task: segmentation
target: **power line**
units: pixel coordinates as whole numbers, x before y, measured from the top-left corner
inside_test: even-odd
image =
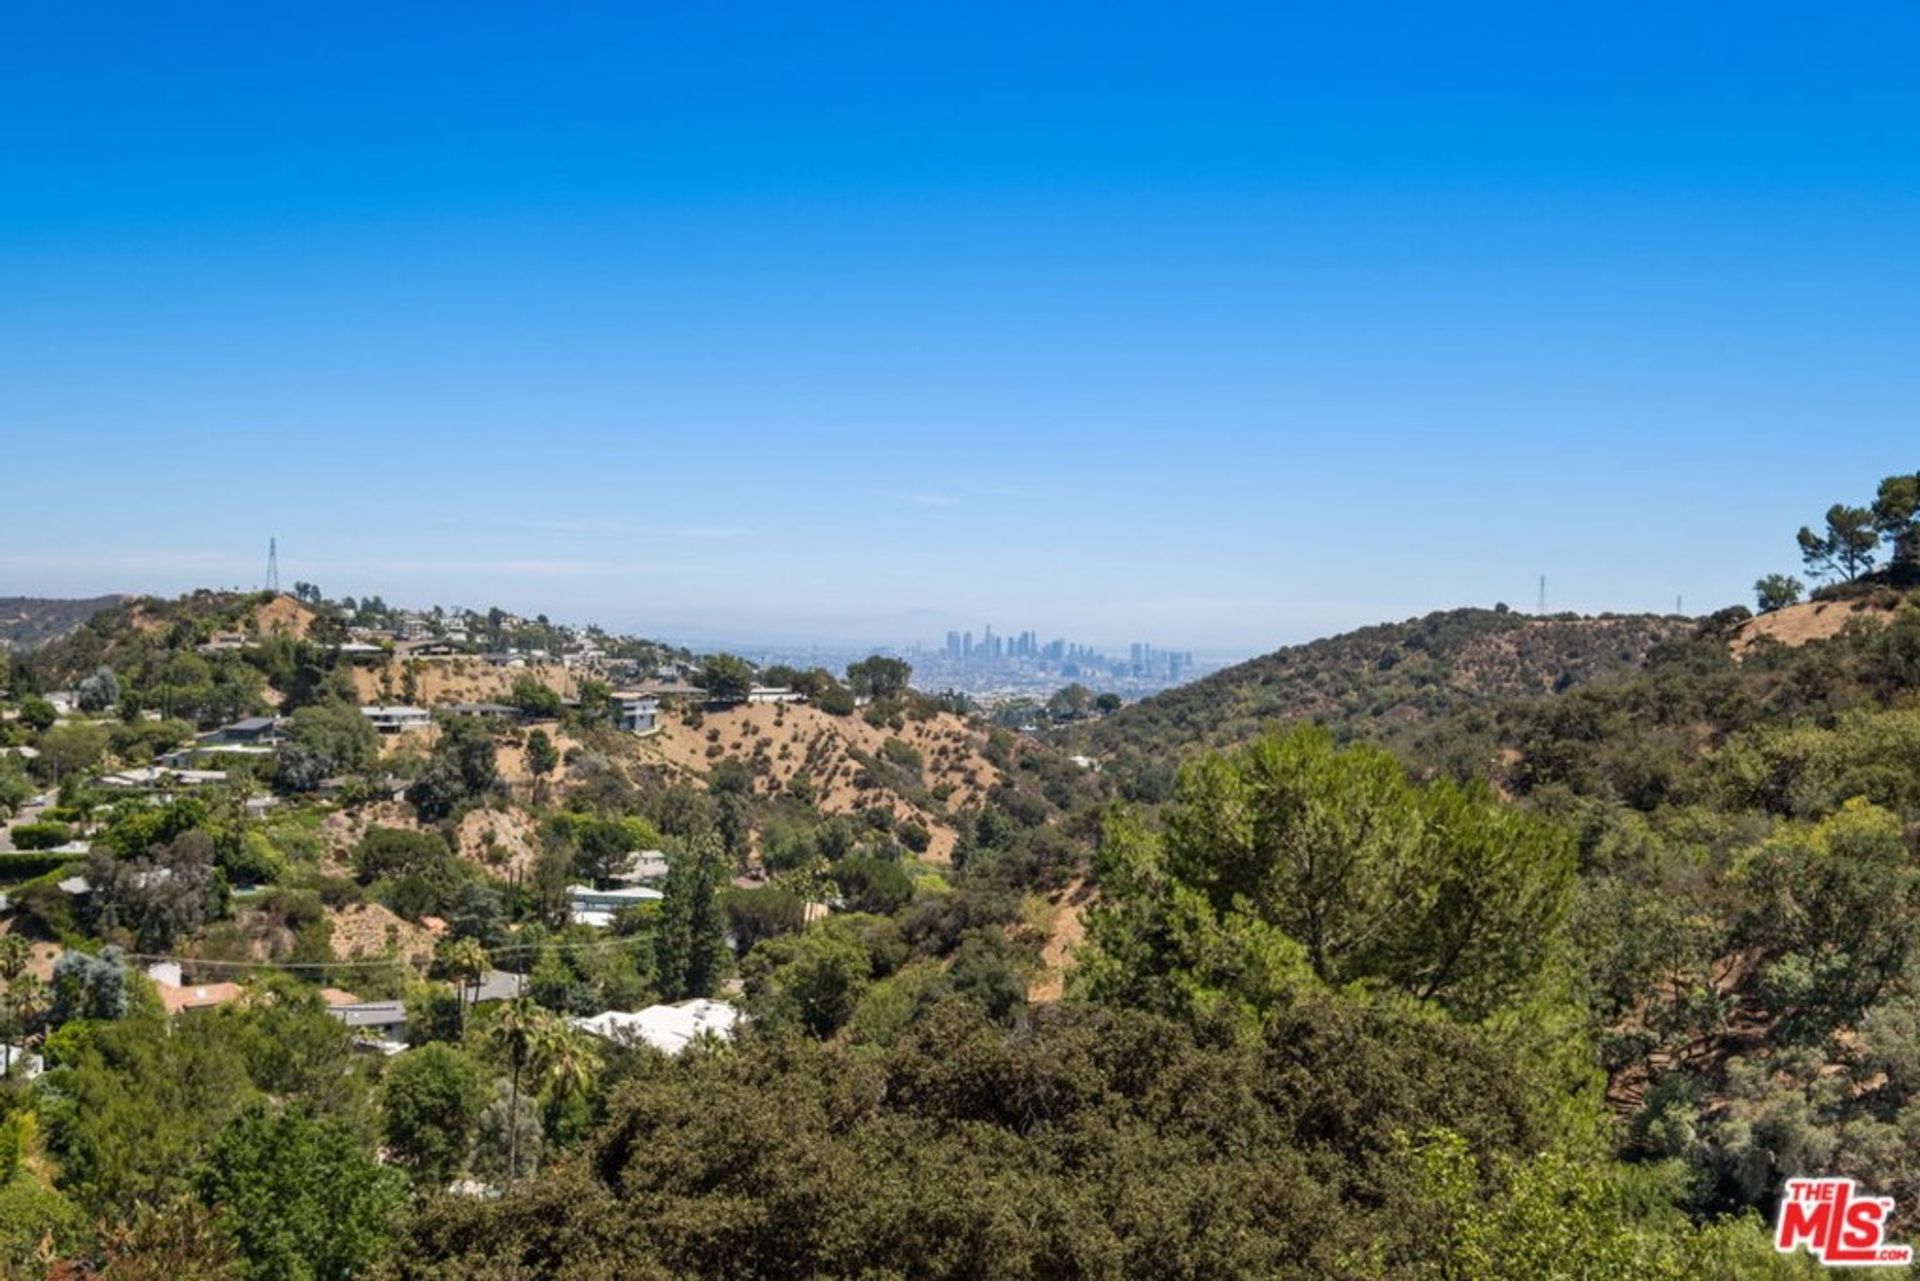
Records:
[[[406,957],[383,957],[352,961],[314,962],[232,960],[159,954],[125,953],[126,959],[146,964],[169,963],[197,967],[217,967],[230,970],[324,972],[359,970],[405,962]],[[520,943],[486,950],[490,959],[538,952],[550,947],[563,954],[595,953],[633,946],[643,941],[640,936],[587,942],[566,942]]]

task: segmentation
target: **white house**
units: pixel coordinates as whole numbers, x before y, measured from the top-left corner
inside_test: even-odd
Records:
[[[638,733],[651,733],[657,726],[660,706],[658,698],[651,694],[640,691],[616,691],[612,696],[614,707],[614,720],[617,728]]]
[[[619,1044],[647,1044],[669,1055],[677,1055],[699,1037],[708,1036],[730,1041],[742,1016],[738,1008],[725,1002],[706,999],[693,999],[676,1003],[651,1006],[639,1012],[607,1011],[591,1017],[570,1019],[573,1026]]]
[[[805,701],[805,695],[791,688],[756,685],[751,688],[746,701],[751,704],[774,703],[780,704],[791,703],[800,703]]]
[[[640,886],[601,891],[582,885],[573,885],[566,890],[571,922],[598,928],[606,928],[612,924],[615,914],[622,909],[665,899],[664,894],[657,890]]]

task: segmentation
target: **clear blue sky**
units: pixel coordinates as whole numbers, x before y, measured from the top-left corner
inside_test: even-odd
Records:
[[[522,5],[10,5],[0,73],[0,595],[257,584],[274,534],[285,579],[397,600],[511,606],[667,633],[934,637],[948,618],[1104,640],[1254,648],[1457,603],[1530,602],[1542,571],[1556,607],[1703,609],[1743,599],[1758,572],[1794,567],[1793,527],[1920,460],[1920,7],[1832,6]]]

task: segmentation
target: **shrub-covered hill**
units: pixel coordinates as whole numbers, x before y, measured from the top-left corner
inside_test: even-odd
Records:
[[[0,597],[0,649],[32,647],[65,636],[100,612],[121,605],[125,597],[111,595],[84,599],[60,599],[21,597]]]
[[[1678,616],[1630,615],[1534,617],[1502,609],[1463,608],[1375,626],[1279,650],[1137,703],[1078,733],[1089,752],[1109,755],[1226,745],[1246,741],[1284,721],[1313,719],[1343,735],[1389,736],[1393,726],[1413,724],[1498,701],[1560,692],[1600,677],[1637,667],[1656,644],[1689,633],[1695,624]]]

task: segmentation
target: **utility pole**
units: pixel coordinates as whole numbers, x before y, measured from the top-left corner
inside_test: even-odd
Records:
[[[1546,574],[1541,574],[1539,578],[1537,606],[1537,614],[1541,616],[1545,615],[1547,611],[1547,595]]]

